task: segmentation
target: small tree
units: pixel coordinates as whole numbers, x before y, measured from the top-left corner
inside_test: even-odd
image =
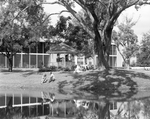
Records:
[[[21,19],[19,22],[19,18],[15,19],[14,18],[17,10],[18,11],[17,7],[16,9],[16,4],[14,2],[8,1],[10,2],[6,2],[9,4],[5,6],[6,3],[1,5],[1,11],[2,17],[0,19],[0,34],[2,43],[0,49],[1,50],[3,55],[7,57],[9,64],[9,71],[12,71],[13,61],[13,56],[17,53],[15,52],[20,52],[20,51],[22,48],[22,40],[20,40],[21,38],[21,34],[22,30],[21,27],[22,23]]]
[[[127,68],[131,67],[130,66],[130,61],[131,57],[137,56],[136,55],[138,51],[139,47],[137,43],[138,42],[138,38],[136,34],[135,34],[133,29],[132,28],[136,23],[137,22],[133,22],[132,19],[133,18],[130,18],[126,17],[124,22],[118,25],[119,32],[118,30],[118,32],[114,31],[113,30],[113,34],[112,37],[116,44],[117,48],[123,59],[125,64],[126,64]]]
[[[139,52],[137,56],[137,65],[142,66],[150,66],[150,32],[146,32],[148,33],[143,34],[143,37],[141,43]]]
[[[9,64],[9,71],[12,71],[13,61],[13,57],[16,53],[21,51],[22,47],[22,45],[23,45],[21,40],[19,40],[20,38],[20,34],[19,32],[21,31],[18,25],[14,24],[14,27],[6,30],[9,30],[7,31],[7,35],[5,35],[5,36],[2,40],[2,44],[0,48],[0,51],[1,49],[3,55],[7,57]]]
[[[20,1],[20,2],[9,0],[7,1],[3,0],[5,1],[1,1],[1,7],[0,26],[0,33],[1,45],[0,50],[1,50],[3,55],[7,57],[9,64],[9,71],[12,71],[13,61],[13,57],[17,52],[21,52],[23,47],[26,46],[30,46],[28,45],[36,41],[43,32],[40,32],[41,30],[43,31],[41,25],[43,25],[42,20],[44,16],[42,9],[43,8],[39,5],[38,7],[36,1],[32,2],[34,1],[28,2],[30,1]]]

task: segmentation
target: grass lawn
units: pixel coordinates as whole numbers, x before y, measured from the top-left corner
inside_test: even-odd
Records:
[[[112,69],[108,72],[102,71],[86,71],[81,73],[75,74],[72,72],[54,72],[55,78],[56,76],[56,81],[49,83],[47,83],[41,84],[41,79],[43,74],[45,73],[49,76],[49,72],[28,71],[15,71],[11,72],[1,71],[0,74],[0,88],[16,88],[27,89],[25,88],[32,89],[36,89],[55,88],[76,89],[95,90],[110,90],[114,89],[117,90],[132,89],[149,90],[150,88],[150,71],[138,70],[122,70]]]

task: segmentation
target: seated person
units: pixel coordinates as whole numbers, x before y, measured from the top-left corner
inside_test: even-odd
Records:
[[[82,72],[80,66],[78,64],[75,69],[74,73],[77,73]]]
[[[41,83],[46,83],[47,81],[47,75],[45,74],[43,74],[42,78]]]
[[[53,73],[51,71],[50,73],[49,84],[51,81],[55,81],[55,77]]]

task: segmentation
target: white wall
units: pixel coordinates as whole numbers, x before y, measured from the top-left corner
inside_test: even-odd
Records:
[[[122,65],[124,61],[121,55],[117,49],[117,67],[122,67]],[[120,47],[119,48],[122,52],[122,47]]]

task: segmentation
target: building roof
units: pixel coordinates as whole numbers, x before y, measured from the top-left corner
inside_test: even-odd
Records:
[[[75,49],[69,46],[64,43],[59,43],[61,44],[57,44],[49,48],[51,49],[47,51],[47,53],[52,54],[76,54],[77,52]]]

